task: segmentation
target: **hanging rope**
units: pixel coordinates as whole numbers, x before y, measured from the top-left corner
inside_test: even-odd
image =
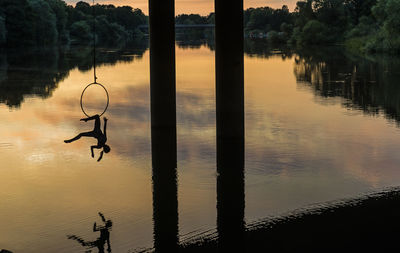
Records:
[[[107,89],[102,84],[97,82],[96,69],[96,19],[95,4],[95,0],[93,0],[92,10],[93,14],[93,68],[94,82],[87,85],[81,93],[80,104],[82,111],[87,117],[93,116],[94,115],[90,115],[85,111],[83,103],[83,99],[85,92],[90,86],[94,86],[101,87],[105,92],[107,98],[106,105],[103,111],[99,116],[101,116],[107,111],[109,104],[109,95]]]
[[[92,9],[93,15],[93,62],[94,68],[93,66],[94,72],[94,81],[95,85],[97,83],[96,68],[96,24],[95,26],[96,19],[95,4],[94,0],[93,1]]]

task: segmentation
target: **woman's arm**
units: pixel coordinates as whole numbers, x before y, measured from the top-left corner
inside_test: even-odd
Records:
[[[102,147],[98,145],[93,145],[95,146],[91,146],[91,156],[94,157],[94,153],[93,149],[95,148],[98,149],[102,148]]]
[[[99,231],[99,229],[97,227],[96,221],[93,226],[93,232]]]
[[[101,151],[100,155],[97,161],[98,162],[102,159],[103,155],[103,153],[105,152]]]

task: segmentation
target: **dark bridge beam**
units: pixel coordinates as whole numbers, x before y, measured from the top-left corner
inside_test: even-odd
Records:
[[[153,180],[153,211],[154,233],[154,245],[156,252],[177,252],[178,242],[178,208],[176,175],[177,161],[176,132],[175,57],[174,0],[149,0],[150,47],[150,78],[151,100],[151,125]]]
[[[217,144],[217,222],[219,238],[219,252],[244,252],[244,213],[245,203],[244,180],[244,73],[243,50],[243,0],[215,0],[216,75]]]

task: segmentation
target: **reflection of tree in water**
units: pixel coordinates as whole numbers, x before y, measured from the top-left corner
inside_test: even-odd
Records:
[[[210,50],[214,50],[213,49],[211,44],[212,42],[206,39],[200,39],[196,40],[180,40],[176,42],[179,48],[186,49],[198,49],[204,46],[210,49]]]
[[[213,51],[215,50],[215,45],[214,30],[209,28],[202,29],[196,28],[194,29],[190,28],[188,29],[181,29],[177,31],[176,38],[177,44],[179,48],[188,49],[198,49],[204,46]],[[263,39],[245,39],[244,48],[244,52],[247,56],[254,57],[263,58],[267,58],[278,55],[282,57],[283,60],[292,58],[293,54],[293,50],[283,45],[277,48],[270,44],[267,40]]]
[[[93,67],[92,48],[73,47],[75,48],[70,48],[22,49],[7,49],[7,51],[0,51],[0,103],[3,103],[10,107],[19,107],[26,96],[37,96],[43,98],[51,97],[59,82],[63,81],[68,75],[70,70],[77,67],[82,71],[88,71]],[[142,57],[147,48],[147,42],[140,45],[136,45],[133,50],[128,48],[111,50],[107,49],[100,49],[97,53],[97,65],[113,65],[119,62],[130,62],[137,58]]]
[[[383,112],[387,118],[394,119],[400,124],[400,85],[397,84],[400,77],[400,58],[389,57],[365,58],[352,57],[345,54],[343,50],[332,48],[325,51],[317,50],[313,52],[299,52],[295,60],[294,73],[299,84],[308,85],[312,86],[316,95],[324,98],[335,97],[339,97],[344,98],[343,105],[349,108],[361,110],[367,114],[376,115]],[[328,100],[325,102],[332,102]]]
[[[96,60],[98,66],[112,66],[118,63],[131,62],[135,59],[141,59],[144,53],[148,48],[148,43],[146,39],[138,43],[131,45],[127,45],[127,47],[119,48],[101,48],[97,49]],[[88,71],[92,69],[93,65],[93,48],[89,47],[76,47],[66,51],[67,58],[68,60],[68,64],[71,69],[75,67],[82,71]]]
[[[111,252],[110,237],[110,231],[112,227],[112,221],[110,220],[106,220],[103,214],[99,212],[99,216],[100,216],[103,223],[103,225],[97,225],[95,221],[93,228],[93,232],[100,232],[100,236],[94,241],[86,241],[80,237],[75,235],[67,235],[67,238],[76,241],[84,247],[90,249],[85,252],[91,252],[92,247],[93,248],[97,248],[99,253],[104,253],[105,245],[107,242],[107,252]]]
[[[205,46],[211,50],[215,50],[214,41],[214,29],[212,28],[188,28],[184,29],[178,29],[176,32],[176,42],[179,48],[197,49],[201,47],[201,46]]]
[[[281,56],[283,60],[292,58],[293,52],[294,51],[288,48],[283,45],[278,48],[272,46],[267,40],[263,39],[245,39],[244,48],[244,52],[247,56],[260,58],[264,58],[268,59],[269,57],[279,55]]]
[[[4,81],[7,77],[7,70],[8,66],[5,51],[0,49],[0,83]]]
[[[18,49],[13,50],[9,49],[6,55],[4,51],[1,57],[2,58],[7,60],[1,62],[1,73],[2,77],[0,79],[0,103],[4,103],[11,107],[19,107],[21,103],[26,95],[35,95],[44,98],[50,97],[58,82],[63,80],[68,74],[59,62],[63,60],[58,51],[52,49],[46,50],[42,50],[38,49],[33,51],[17,50]]]

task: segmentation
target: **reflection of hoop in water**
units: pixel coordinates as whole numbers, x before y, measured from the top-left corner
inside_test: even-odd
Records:
[[[107,102],[106,106],[104,110],[99,116],[101,116],[107,111],[109,104],[109,95],[107,90],[102,84],[95,82],[93,83],[91,83],[85,87],[85,88],[82,92],[80,100],[80,103],[82,111],[87,117],[94,116],[92,115],[88,115],[85,111],[83,107],[83,96],[85,92],[87,89],[88,88],[93,85],[97,85],[101,86],[104,90],[106,94],[107,98]]]

